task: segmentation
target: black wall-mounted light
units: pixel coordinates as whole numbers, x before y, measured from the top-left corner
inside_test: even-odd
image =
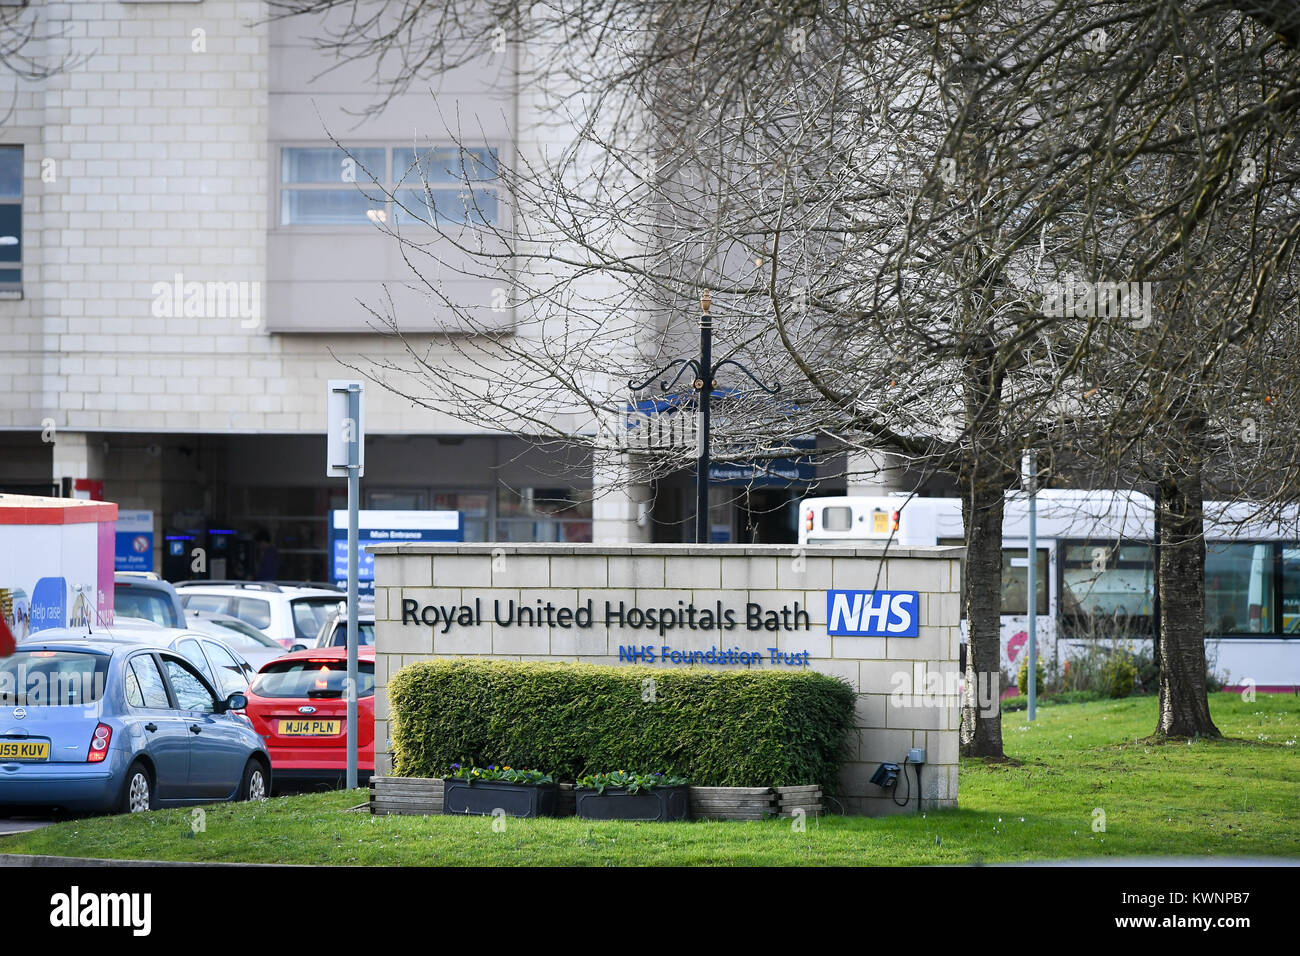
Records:
[[[895,787],[899,776],[900,768],[898,764],[890,762],[882,762],[870,780],[871,783],[885,789]]]

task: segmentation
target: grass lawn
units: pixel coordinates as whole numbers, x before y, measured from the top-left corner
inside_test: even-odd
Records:
[[[1044,707],[1032,726],[1021,712],[1004,716],[1005,749],[1020,765],[962,761],[959,810],[879,819],[832,817],[808,820],[806,832],[794,832],[789,820],[668,824],[594,823],[574,819],[506,820],[504,832],[494,832],[489,818],[379,817],[343,811],[365,799],[364,790],[273,799],[262,805],[220,805],[206,808],[206,832],[192,834],[190,809],[70,821],[25,834],[0,838],[0,852],[139,859],[324,864],[690,865],[909,864],[989,862],[1137,855],[1300,856],[1300,699],[1289,695],[1260,695],[1254,703],[1221,693],[1211,699],[1212,714],[1226,740],[1152,744],[1143,740],[1156,724],[1153,698]],[[1105,811],[1105,832],[1094,832],[1094,812]]]

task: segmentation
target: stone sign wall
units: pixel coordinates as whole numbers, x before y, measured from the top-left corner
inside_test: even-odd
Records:
[[[390,772],[387,687],[390,677],[405,664],[437,657],[471,656],[678,667],[811,669],[846,679],[858,693],[854,731],[835,811],[876,815],[905,810],[868,780],[882,761],[903,764],[912,748],[925,749],[921,792],[925,808],[957,806],[960,548],[813,548],[731,545],[511,545],[426,543],[372,545],[375,561],[376,641],[376,774]],[[896,796],[912,795],[906,809],[916,809],[916,778],[909,766]]]

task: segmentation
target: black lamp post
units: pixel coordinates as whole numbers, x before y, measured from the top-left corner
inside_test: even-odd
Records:
[[[676,376],[669,382],[660,380],[660,388],[667,393],[688,369],[695,373],[693,388],[696,393],[697,435],[696,496],[695,532],[697,544],[709,542],[710,408],[716,373],[724,366],[730,365],[737,368],[763,391],[769,394],[780,392],[780,384],[769,387],[760,382],[743,364],[731,359],[725,359],[714,364],[712,356],[712,326],[709,291],[705,290],[701,298],[699,326],[700,334],[699,357],[695,359],[679,359],[672,362],[640,383],[630,381],[629,386],[634,392],[643,389],[659,376],[665,376],[674,368],[678,369]]]

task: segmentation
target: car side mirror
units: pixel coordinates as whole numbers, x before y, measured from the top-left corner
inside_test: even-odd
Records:
[[[226,712],[232,710],[243,710],[247,708],[248,704],[247,697],[241,693],[233,693],[227,697],[222,706],[222,712]]]

